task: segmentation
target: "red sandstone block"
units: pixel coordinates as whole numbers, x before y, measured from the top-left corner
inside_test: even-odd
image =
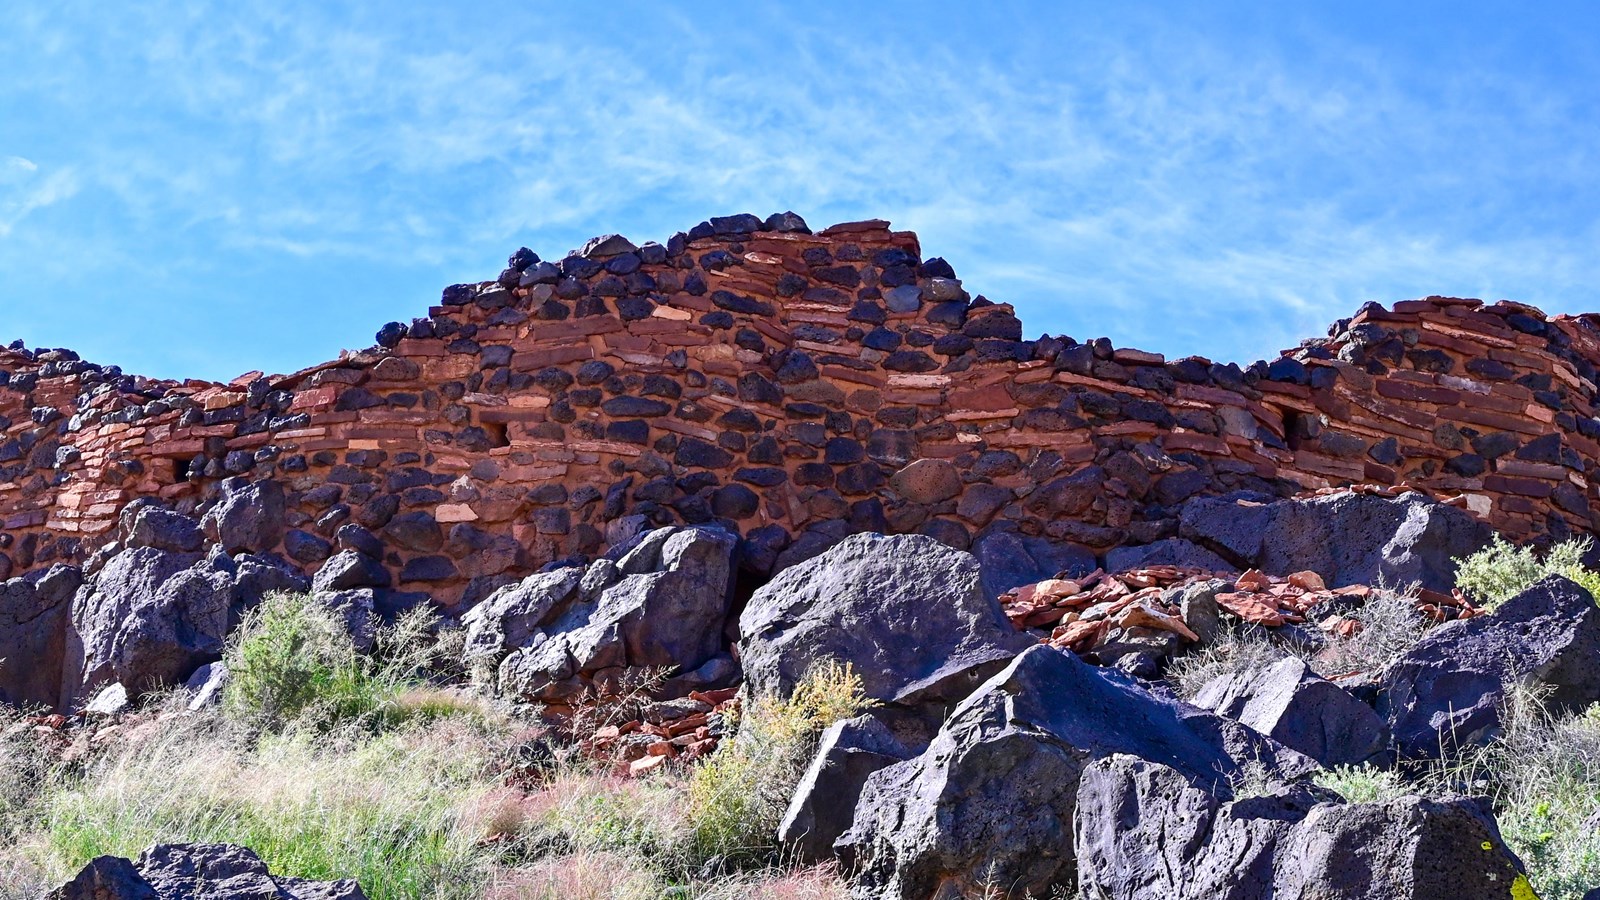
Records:
[[[1246,407],[1249,401],[1239,394],[1212,386],[1181,383],[1176,386],[1175,394],[1179,399],[1194,401],[1204,404]],[[1061,380],[1058,373],[1057,380]]]
[[[550,366],[555,366],[592,359],[595,355],[593,348],[584,343],[583,345],[560,347],[542,350],[518,352],[513,360],[515,370],[525,372],[534,371]]]
[[[1484,478],[1484,490],[1528,497],[1543,498],[1550,496],[1554,489],[1554,485],[1547,481],[1531,478],[1509,476],[1492,473]]]
[[[1160,442],[1163,448],[1169,450],[1186,450],[1221,456],[1232,455],[1228,442],[1222,438],[1195,432],[1173,432],[1166,435]]]
[[[337,394],[336,388],[332,385],[325,386],[297,393],[291,403],[290,408],[296,410],[310,409],[321,406],[331,405],[336,398]]]
[[[1439,410],[1439,417],[1454,421],[1505,431],[1511,431],[1532,436],[1542,435],[1547,430],[1543,424],[1535,421],[1469,407],[1463,408],[1450,407]]]
[[[1377,393],[1383,396],[1406,401],[1433,403],[1443,405],[1453,405],[1460,402],[1461,396],[1460,392],[1447,388],[1431,387],[1390,379],[1377,382]]]

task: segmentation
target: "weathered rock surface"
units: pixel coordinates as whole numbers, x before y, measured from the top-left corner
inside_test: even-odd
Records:
[[[1466,511],[1435,502],[1413,491],[1394,498],[1351,492],[1342,492],[1313,498],[1267,502],[1239,497],[1199,498],[1187,502],[1181,516],[1180,535],[1219,554],[1240,569],[1255,568],[1277,576],[1307,569],[1321,574],[1331,588],[1354,584],[1403,586],[1415,582],[1428,589],[1447,592],[1454,586],[1454,560],[1483,548],[1492,536],[1489,528]]]
[[[1112,548],[1105,556],[1105,570],[1115,573],[1147,566],[1170,565],[1220,573],[1232,571],[1235,566],[1210,550],[1182,538],[1168,538],[1151,544]]]
[[[849,664],[861,678],[866,694],[875,700],[908,704],[958,697],[974,686],[973,673],[1008,660],[1033,642],[1014,630],[996,602],[983,593],[978,562],[970,555],[921,535],[858,534],[848,537],[818,557],[785,570],[754,594],[740,617],[740,654],[750,690],[758,695],[787,696],[814,666],[829,660]]]
[[[1004,530],[996,530],[979,537],[973,544],[971,552],[981,566],[983,590],[987,597],[997,598],[1007,590],[1064,574],[1069,577],[1086,574],[1096,569],[1096,556],[1085,548]]]
[[[1196,705],[1236,720],[1327,766],[1354,765],[1379,757],[1388,745],[1388,727],[1373,709],[1337,685],[1317,675],[1299,658],[1287,657],[1270,665],[1222,676],[1205,685],[1195,699]]]
[[[276,547],[284,535],[285,498],[282,486],[273,480],[250,481],[237,477],[223,480],[220,485],[220,496],[201,521],[202,529],[212,541],[219,544],[229,553],[269,551]]]
[[[264,862],[249,848],[224,844],[166,844],[149,847],[136,863],[121,857],[104,856],[92,860],[75,878],[46,895],[47,900],[365,900],[365,895],[355,880],[316,881],[272,875]]]
[[[857,896],[879,900],[903,900],[980,895],[984,884],[1006,884],[1010,890],[1040,895],[1073,879],[1072,826],[1080,775],[1089,761],[1127,752],[1178,770],[1194,783],[1223,791],[1247,762],[1289,777],[1315,769],[1314,762],[1231,720],[1153,694],[1124,675],[1089,666],[1069,653],[1039,645],[1022,654],[958,706],[925,752],[914,759],[881,770],[867,778],[851,829],[837,844],[862,865]]]
[[[1085,900],[1269,900],[1274,897],[1278,843],[1318,803],[1335,798],[1328,792],[1303,785],[1279,786],[1267,795],[1234,801],[1229,790],[1202,785],[1170,766],[1120,754],[1096,760],[1085,767],[1077,789],[1073,843],[1080,889]]]
[[[730,612],[733,557],[737,537],[716,527],[663,528],[646,533],[584,569],[572,567],[535,575],[496,593],[466,616],[468,662],[497,663],[501,691],[550,703],[564,700],[599,679],[616,676],[628,668],[659,667],[690,674],[719,655],[723,647],[723,630]]]
[[[779,829],[778,839],[798,860],[808,863],[819,862],[832,856],[834,842],[850,827],[862,789],[870,774],[914,756],[878,718],[869,714],[833,724],[822,734],[817,752],[794,792]]]
[[[306,581],[288,566],[270,557],[244,556],[233,560],[214,546],[209,554],[171,552],[148,547],[131,547],[114,555],[77,592],[71,607],[71,622],[62,674],[62,704],[69,703],[102,684],[116,681],[135,696],[161,686],[183,683],[199,666],[220,658],[224,640],[242,612],[271,590],[306,590]]]
[[[1499,733],[1501,708],[1516,682],[1526,678],[1550,691],[1543,701],[1556,712],[1579,709],[1600,699],[1600,609],[1585,590],[1564,578],[1551,575],[1490,613],[1434,628],[1383,673],[1380,701],[1401,754],[1413,758],[1438,757],[1442,749],[1485,743]]]
[[[1385,803],[1348,804],[1326,791],[1305,785],[1280,786],[1263,795],[1240,799],[1200,786],[1172,767],[1121,754],[1096,761],[1085,769],[1079,786],[1074,835],[1080,886],[1086,900],[1422,900],[1428,898],[1499,900],[1532,897],[1520,861],[1505,845],[1493,820],[1473,799],[1451,795],[1434,799],[1407,797]]]
[[[19,706],[56,708],[60,702],[61,674],[65,651],[72,596],[81,584],[82,577],[77,568],[57,564],[50,569],[0,583],[0,701]]]

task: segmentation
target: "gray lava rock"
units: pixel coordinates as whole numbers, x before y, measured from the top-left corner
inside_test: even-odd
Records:
[[[996,530],[983,534],[973,542],[971,552],[981,565],[983,590],[987,597],[996,598],[1012,588],[1065,574],[1069,577],[1088,574],[1098,566],[1094,555],[1087,549],[1070,544],[1059,544],[1044,538],[1020,535],[1010,531]]]
[[[306,589],[305,579],[276,557],[243,555],[233,560],[214,545],[208,554],[171,552],[148,547],[132,547],[115,554],[76,593],[73,599],[62,669],[61,706],[69,705],[111,680],[123,684],[133,699],[160,686],[183,683],[200,665],[220,659],[224,639],[244,611],[254,606],[269,591]]]
[[[72,605],[72,630],[69,641],[64,702],[109,681],[121,682],[135,696],[164,685],[181,683],[200,665],[220,658],[224,639],[234,621],[233,562],[220,554],[177,553],[137,546],[114,555],[88,584],[79,589]]]
[[[572,566],[534,574],[517,583],[502,587],[462,616],[462,624],[465,630],[464,659],[470,663],[484,662],[496,666],[510,653],[528,645],[540,627],[557,607],[573,597],[584,574],[584,568]]]
[[[258,855],[247,848],[225,844],[166,844],[149,847],[136,863],[123,858],[106,856],[93,860],[71,881],[47,895],[48,900],[365,900],[365,894],[354,880],[317,881],[273,876]]]
[[[1181,513],[1180,535],[1219,554],[1239,568],[1257,568],[1269,574],[1286,575],[1299,570],[1315,570],[1333,587],[1357,584],[1403,585],[1416,582],[1429,589],[1448,592],[1454,586],[1455,558],[1471,554],[1490,542],[1491,529],[1463,510],[1433,501],[1415,492],[1392,499],[1348,492],[1304,499],[1260,503],[1240,497],[1199,498],[1188,502]]]
[[[1279,785],[1263,796],[1234,800],[1231,791],[1198,784],[1170,766],[1120,754],[1094,761],[1084,768],[1077,790],[1073,845],[1081,894],[1087,900],[1271,900],[1274,896],[1277,846],[1317,803],[1338,799],[1336,795],[1307,785]]]
[[[1373,709],[1337,685],[1315,674],[1299,658],[1287,657],[1270,665],[1219,677],[1204,686],[1193,702],[1198,706],[1236,720],[1327,766],[1354,765],[1379,757],[1388,745],[1388,727]]]
[[[147,504],[130,505],[121,518],[126,522],[124,545],[132,547],[141,546],[176,552],[198,552],[204,544],[204,536],[199,525],[193,518],[157,505]]]
[[[312,581],[312,590],[318,593],[342,591],[365,587],[384,588],[389,586],[391,577],[387,569],[376,559],[366,554],[353,550],[343,550],[329,558],[318,571]]]
[[[740,655],[750,690],[757,695],[788,696],[815,665],[828,660],[850,664],[862,680],[866,694],[875,700],[908,704],[953,699],[969,690],[973,671],[1003,664],[1034,642],[1014,629],[995,600],[984,595],[975,558],[922,535],[856,534],[843,540],[822,555],[787,569],[754,593],[740,619]]]
[[[220,545],[229,553],[271,550],[281,541],[285,528],[285,499],[281,485],[272,480],[250,481],[236,477],[224,480],[221,485],[221,495],[202,519],[202,527],[207,536]]]
[[[0,582],[0,701],[19,706],[40,705],[54,709],[60,705],[61,674],[65,655],[72,597],[82,582],[81,572],[73,567],[57,564],[47,571]]]
[[[834,842],[850,827],[862,789],[870,774],[914,756],[880,720],[869,714],[831,725],[824,733],[813,760],[795,790],[779,829],[778,838],[800,862],[811,864],[831,857]]]
[[[731,603],[731,576],[737,536],[714,527],[661,528],[638,537],[619,558],[596,560],[574,584],[570,569],[535,576],[485,602],[491,609],[468,622],[469,658],[486,659],[510,649],[497,669],[501,691],[550,703],[568,699],[596,680],[614,676],[629,668],[661,667],[681,674],[694,671],[720,654]]]
[[[1151,693],[1125,675],[1089,666],[1070,653],[1036,644],[956,707],[926,751],[916,758],[871,774],[858,801],[853,826],[835,845],[859,861],[859,896],[899,900],[982,895],[982,886],[990,883],[1038,896],[1073,880],[1072,827],[1081,772],[1090,761],[1124,752],[1172,767],[1197,786],[1222,793],[1247,763],[1287,779],[1315,770],[1314,762],[1233,721]]]
[[[1105,554],[1105,567],[1108,572],[1116,573],[1147,566],[1168,565],[1198,568],[1206,571],[1222,573],[1234,571],[1235,567],[1211,551],[1183,538],[1168,538],[1151,544],[1113,548]]]
[[[140,874],[132,861],[121,857],[101,856],[92,860],[73,878],[45,895],[45,900],[164,900]]]
[[[1600,698],[1600,610],[1587,592],[1567,579],[1551,575],[1484,616],[1451,622],[1434,629],[1383,672],[1379,710],[1387,714],[1400,753],[1411,758],[1438,757],[1442,749],[1483,744],[1499,733],[1502,704],[1515,683],[1526,678],[1551,690],[1544,702],[1555,711],[1579,710]]]
[[[1088,765],[1079,785],[1074,844],[1081,894],[1088,900],[1418,900],[1449,897],[1464,900],[1505,900],[1533,896],[1519,859],[1505,845],[1491,816],[1474,799],[1457,796],[1432,798],[1408,797],[1385,803],[1346,804],[1330,792],[1305,785],[1280,786],[1266,795],[1234,799],[1230,793],[1207,790],[1170,767],[1129,756],[1114,756]]]
[[[1318,805],[1279,846],[1276,897],[1298,900],[1364,900],[1368,898],[1449,898],[1453,900],[1500,900],[1534,897],[1520,859],[1506,846],[1491,813],[1479,799],[1448,795],[1436,798],[1406,797],[1387,803]]]
[[[186,682],[185,689],[190,693],[189,711],[196,711],[220,704],[229,679],[229,673],[225,664],[219,661],[201,666]]]
[[[313,595],[314,600],[323,605],[339,619],[356,649],[362,652],[369,652],[374,648],[378,625],[378,614],[376,608],[376,592],[368,587],[341,591],[318,592]]]

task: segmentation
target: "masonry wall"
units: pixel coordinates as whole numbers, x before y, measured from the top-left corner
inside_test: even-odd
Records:
[[[156,496],[187,512],[203,509],[226,477],[279,480],[289,497],[283,541],[275,549],[314,572],[343,524],[358,523],[382,538],[396,585],[456,606],[557,557],[593,553],[647,523],[728,521],[749,538],[750,559],[760,568],[801,556],[847,531],[925,532],[962,548],[989,529],[1011,529],[1099,550],[1173,535],[1178,507],[1191,496],[1245,490],[1280,496],[1348,483],[1407,484],[1464,506],[1519,540],[1594,528],[1600,424],[1594,417],[1600,317],[1548,317],[1527,306],[1438,297],[1365,309],[1277,360],[1245,368],[1050,337],[1027,341],[1011,307],[972,297],[942,259],[923,259],[916,237],[879,221],[844,224],[813,234],[793,214],[716,218],[660,246],[607,237],[556,263],[521,250],[497,281],[450,287],[427,318],[384,327],[377,346],[288,376],[247,375],[230,383],[152,381],[83,362],[68,351],[0,350],[0,577],[86,556],[115,537],[119,510],[139,496]]]

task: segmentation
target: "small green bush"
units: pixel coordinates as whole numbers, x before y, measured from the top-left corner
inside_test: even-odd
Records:
[[[875,703],[866,696],[859,676],[848,666],[829,662],[817,666],[796,688],[790,698],[759,697],[749,701],[735,737],[695,770],[689,786],[687,813],[690,831],[688,850],[694,861],[718,861],[730,867],[768,864],[776,847],[777,829],[792,792],[809,763],[821,732],[832,723],[858,715]]]
[[[1315,782],[1320,786],[1334,791],[1351,803],[1385,803],[1416,792],[1395,772],[1368,765],[1355,766],[1340,766],[1320,771],[1315,777]]]
[[[1456,585],[1473,601],[1491,610],[1548,575],[1560,575],[1576,582],[1596,598],[1600,598],[1600,574],[1583,566],[1582,559],[1592,546],[1592,539],[1587,537],[1565,541],[1552,546],[1541,559],[1532,547],[1516,547],[1497,534],[1489,546],[1457,561]]]
[[[442,701],[411,705],[396,702],[421,685],[421,674],[438,654],[430,634],[437,621],[430,611],[419,609],[406,613],[394,625],[378,629],[374,653],[359,653],[338,616],[308,594],[274,593],[249,614],[230,638],[224,657],[230,676],[224,695],[225,707],[233,717],[267,731],[279,731],[298,721],[326,729],[351,720],[392,727],[414,713],[432,718],[467,706]]]

